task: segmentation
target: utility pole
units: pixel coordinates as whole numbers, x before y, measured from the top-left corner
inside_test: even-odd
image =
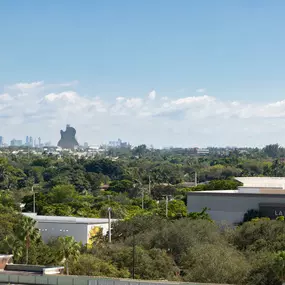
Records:
[[[168,217],[168,209],[169,197],[171,197],[171,195],[162,195],[165,196],[166,206],[165,205],[166,209],[165,207],[166,217]]]
[[[197,172],[195,170],[194,177],[194,185],[197,186]]]
[[[166,195],[166,217],[168,217],[168,195]]]
[[[33,213],[36,213],[36,205],[35,196],[34,185],[32,186],[33,198]]]
[[[132,279],[135,279],[135,240],[134,229],[133,232],[133,243],[132,258]]]
[[[149,196],[151,193],[151,182],[150,175],[148,176],[149,180],[148,188],[149,192]]]
[[[142,187],[142,199],[141,206],[143,210],[144,208],[144,190]]]
[[[108,242],[111,243],[111,207],[109,207],[108,210]]]

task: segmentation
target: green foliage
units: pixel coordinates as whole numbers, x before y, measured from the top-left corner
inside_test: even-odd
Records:
[[[202,184],[191,188],[192,191],[197,191],[214,190],[234,190],[238,188],[238,186],[241,186],[241,183],[235,180],[213,180],[206,184]]]
[[[86,162],[85,165],[84,165],[87,172],[102,173],[102,174],[107,176],[111,179],[114,180],[123,178],[123,169],[118,163],[108,159],[101,159],[99,160],[91,160]]]
[[[48,195],[48,199],[49,199],[51,203],[67,203],[73,201],[75,197],[77,194],[73,185],[59,185],[52,188]]]
[[[247,222],[260,217],[260,215],[259,211],[254,209],[251,209],[247,211],[244,215],[243,222]]]
[[[201,212],[192,212],[188,213],[187,217],[194,220],[201,219],[205,220],[212,221],[209,214],[207,212],[208,209],[207,208],[203,208]]]
[[[244,223],[233,229],[222,228],[211,221],[206,208],[196,213],[187,213],[186,205],[186,196],[189,191],[235,189],[241,184],[234,180],[233,176],[285,176],[284,149],[277,145],[268,146],[261,150],[255,149],[235,150],[222,154],[216,149],[210,149],[210,155],[199,157],[188,149],[154,150],[143,145],[136,148],[113,149],[92,158],[81,158],[65,153],[61,157],[44,154],[40,156],[19,154],[8,154],[0,158],[0,252],[14,254],[14,262],[53,265],[65,264],[67,273],[93,275],[101,275],[111,277],[131,277],[134,263],[136,278],[155,279],[166,279],[175,281],[224,282],[239,284],[280,284],[280,280],[284,279],[284,267],[285,229],[284,216],[274,221],[259,217],[259,213],[252,210],[245,214]],[[33,194],[36,198],[36,213],[44,215],[57,215],[106,218],[110,206],[112,218],[122,219],[112,225],[112,244],[107,244],[107,238],[99,234],[94,238],[92,246],[82,247],[71,237],[63,237],[45,244],[41,241],[33,221],[25,220],[20,214],[20,203],[24,204],[24,211],[33,212]],[[195,171],[198,176],[198,186],[192,188]],[[169,195],[167,219],[165,195]]]
[[[167,217],[172,218],[179,218],[187,216],[187,208],[184,202],[180,200],[172,200],[168,202],[168,208]],[[161,201],[158,208],[157,213],[162,216],[165,215],[166,211],[166,203],[165,201]]]
[[[77,260],[72,259],[70,265],[70,271],[72,275],[76,275],[99,276],[114,277],[121,278],[126,278],[130,277],[130,272],[126,269],[118,269],[117,267],[110,263],[106,261],[100,259],[92,255],[88,254],[83,254],[79,256]]]
[[[249,259],[251,263],[250,269],[246,278],[242,283],[246,285],[282,285],[282,280],[281,276],[283,272],[283,259],[280,265],[280,261],[279,257],[272,253],[268,252],[262,252],[252,255]]]
[[[166,195],[174,196],[176,192],[176,188],[170,185],[155,185],[151,190],[151,194],[153,198],[153,199],[158,200],[162,200],[165,196]]]
[[[195,280],[195,282],[212,283],[239,284],[246,278],[248,271],[249,265],[244,256],[232,247],[219,244],[203,244],[195,244],[193,247],[189,248],[187,252],[183,254],[182,260],[181,262],[182,268],[185,268],[183,274],[184,281]]]
[[[133,181],[126,180],[127,179],[123,180],[117,181],[112,181],[108,189],[109,191],[113,191],[119,193],[123,193],[125,192],[130,193],[134,186],[132,182]]]
[[[66,274],[69,275],[69,264],[70,260],[76,261],[79,256],[80,252],[80,244],[75,241],[74,237],[68,236],[62,236],[57,239],[58,256],[59,255],[65,262],[65,264]]]
[[[244,223],[232,232],[231,238],[231,242],[236,245],[238,249],[242,250],[261,251],[267,251],[276,252],[285,249],[285,223],[281,221],[277,221],[265,219],[257,219],[249,222]]]

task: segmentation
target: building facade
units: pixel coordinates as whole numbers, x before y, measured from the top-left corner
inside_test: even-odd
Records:
[[[275,218],[281,215],[285,215],[285,194],[268,194],[246,193],[219,191],[203,191],[199,192],[189,192],[187,196],[187,206],[188,212],[200,212],[204,207],[208,208],[207,212],[213,220],[220,223],[233,224],[233,225],[242,222],[245,214],[249,210],[255,210],[259,211],[261,215],[266,216],[271,218]]]
[[[98,218],[82,218],[74,217],[52,216],[43,216],[37,215],[33,213],[23,213],[23,215],[27,216],[37,221],[36,226],[39,230],[42,238],[45,243],[52,239],[62,236],[73,236],[76,241],[85,244],[90,243],[92,239],[98,232],[102,230],[103,235],[106,235],[108,231],[108,219]],[[112,219],[111,222],[117,221]]]
[[[238,224],[242,222],[245,214],[250,210],[257,210],[261,216],[268,217],[274,219],[279,216],[285,216],[285,178],[281,177],[243,177],[235,179],[244,184],[236,190],[225,190],[211,191],[189,192],[187,195],[187,206],[188,212],[199,212],[205,208],[207,208],[210,216],[213,220],[220,223],[224,223],[232,225]]]

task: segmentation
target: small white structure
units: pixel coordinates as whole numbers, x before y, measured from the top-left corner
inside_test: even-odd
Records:
[[[36,225],[40,232],[44,242],[47,242],[52,239],[61,236],[73,236],[76,241],[85,244],[90,243],[90,239],[95,235],[102,229],[103,235],[106,235],[108,228],[108,218],[84,218],[78,217],[56,216],[44,216],[38,215],[34,213],[24,213],[22,214],[35,220],[36,220],[37,224]],[[113,222],[117,220],[113,219],[110,221]]]

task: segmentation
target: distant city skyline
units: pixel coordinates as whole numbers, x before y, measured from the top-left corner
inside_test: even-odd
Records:
[[[0,4],[0,30],[3,43],[0,47],[0,135],[8,141],[18,137],[24,141],[28,133],[34,138],[41,137],[43,142],[50,140],[55,145],[60,137],[59,130],[69,123],[76,128],[78,141],[81,145],[85,142],[96,145],[120,138],[134,145],[144,144],[158,147],[224,146],[228,145],[260,147],[272,143],[285,144],[285,86],[284,75],[285,59],[284,55],[285,43],[285,1],[241,1],[211,0],[191,1],[187,0],[173,1],[152,0],[136,1],[97,0],[75,1],[35,1],[3,0]]]

